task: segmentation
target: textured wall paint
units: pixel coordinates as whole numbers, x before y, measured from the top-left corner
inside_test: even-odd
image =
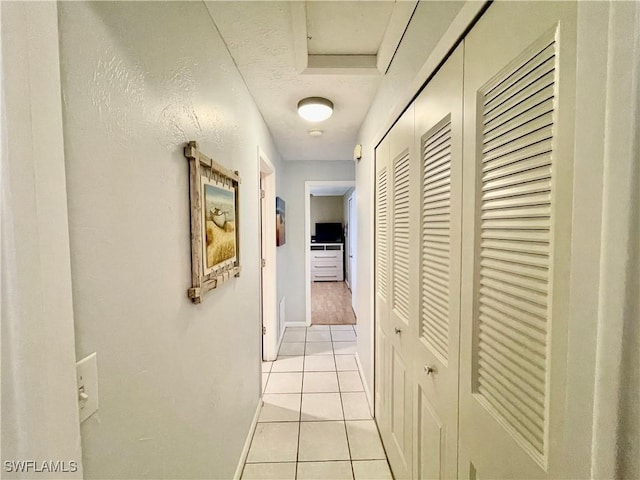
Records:
[[[379,89],[360,130],[358,143],[363,144],[363,157],[356,165],[356,200],[358,212],[358,258],[356,296],[356,310],[358,314],[358,353],[364,371],[365,379],[373,395],[373,367],[372,363],[373,337],[373,314],[370,301],[373,295],[373,262],[372,226],[374,221],[372,200],[373,196],[373,174],[375,142],[381,140],[376,137],[385,124],[390,121],[388,112],[392,111],[399,99],[403,97],[435,46],[465,2],[427,2],[421,1],[418,6],[406,31],[387,73],[383,79]]]
[[[71,275],[63,142],[63,129],[60,96],[57,6],[55,2],[1,2],[0,9],[2,24],[2,160],[0,168],[2,182],[1,219],[1,303],[2,371],[1,478],[82,478],[82,473],[75,365]],[[5,462],[32,460],[41,471],[45,461],[63,461],[67,473],[37,473],[34,465],[30,471],[15,474]],[[76,462],[78,469],[72,473],[71,461]]]
[[[286,322],[305,322],[305,251],[310,240],[305,238],[305,181],[336,180],[354,180],[354,161],[336,161],[332,162],[312,161],[296,162],[282,162],[281,186],[278,194],[286,201],[286,215],[287,241],[285,245],[278,248],[278,290],[279,298],[286,296]]]
[[[259,144],[278,169],[279,157],[261,117],[201,2],[64,2],[60,4],[61,59],[74,302],[78,358],[97,350],[99,375],[100,411],[81,426],[85,478],[230,478],[234,473],[260,394],[259,266],[258,185],[257,148]],[[193,305],[185,295],[191,279],[188,166],[181,149],[187,140],[198,140],[201,150],[222,164],[240,172],[240,254],[243,274],[205,296],[201,305]]]
[[[310,201],[310,221],[311,235],[315,235],[315,223],[342,223],[344,227],[345,220],[344,211],[344,196],[313,196],[312,194]]]

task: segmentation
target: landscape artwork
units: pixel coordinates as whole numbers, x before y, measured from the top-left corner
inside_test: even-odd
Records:
[[[276,197],[276,246],[280,246],[284,245],[286,241],[285,220],[285,201],[279,197]]]
[[[235,192],[233,188],[210,182],[203,176],[202,181],[202,200],[204,220],[203,245],[203,252],[204,274],[208,274],[217,268],[235,262],[237,253],[236,234],[236,215]]]

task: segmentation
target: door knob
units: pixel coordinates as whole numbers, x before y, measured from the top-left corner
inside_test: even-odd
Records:
[[[396,334],[400,334],[402,333],[402,329],[398,328],[395,328],[395,332]]]
[[[424,366],[424,371],[426,375],[429,375],[436,372],[434,367],[427,365]]]

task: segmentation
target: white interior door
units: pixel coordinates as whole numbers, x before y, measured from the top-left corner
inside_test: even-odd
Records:
[[[390,214],[389,218],[390,232],[389,238],[390,243],[389,328],[388,342],[389,348],[389,391],[390,410],[389,427],[385,444],[391,467],[396,478],[410,478],[412,474],[413,450],[413,410],[412,401],[413,381],[412,332],[415,328],[417,316],[417,228],[412,219],[418,204],[418,184],[416,180],[419,166],[414,149],[414,107],[410,106],[389,133]]]
[[[562,443],[564,414],[569,266],[570,255],[575,75],[575,2],[494,2],[465,39],[463,261],[461,350],[459,478],[564,478]]]
[[[347,262],[349,273],[349,286],[351,290],[352,307],[355,313],[356,293],[357,272],[356,268],[357,260],[357,221],[356,198],[356,194],[354,190],[351,194],[348,200],[348,214],[349,234],[347,252],[348,257]]]
[[[390,391],[389,356],[390,352],[389,341],[390,322],[389,317],[389,299],[390,277],[389,267],[390,255],[389,241],[390,229],[389,221],[390,217],[389,139],[388,135],[377,147],[375,153],[375,273],[374,277],[375,307],[375,342],[374,395],[375,417],[383,438],[388,437],[390,418]]]
[[[415,103],[415,134],[416,150],[419,154],[420,207],[414,210],[414,224],[419,226],[418,236],[419,262],[419,319],[411,333],[414,341],[414,460],[413,477],[423,479],[457,478],[459,348],[462,190],[462,127],[463,47],[459,46],[421,93]]]

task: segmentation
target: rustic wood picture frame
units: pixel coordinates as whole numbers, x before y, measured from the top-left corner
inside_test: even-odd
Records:
[[[239,197],[239,185],[241,181],[238,171],[232,171],[219,164],[199,151],[196,141],[189,141],[184,149],[184,155],[189,161],[191,229],[192,285],[188,290],[188,297],[195,303],[201,303],[204,294],[216,288],[225,282],[240,275]],[[212,214],[206,211],[203,191],[207,185],[222,191],[231,191],[233,199],[233,230],[235,234],[235,255],[215,265],[207,266],[208,242],[209,234],[207,222],[207,216]],[[215,216],[225,218],[225,212]],[[210,223],[209,228],[215,228]],[[226,219],[222,225],[226,226]],[[225,232],[229,233],[228,228]]]

